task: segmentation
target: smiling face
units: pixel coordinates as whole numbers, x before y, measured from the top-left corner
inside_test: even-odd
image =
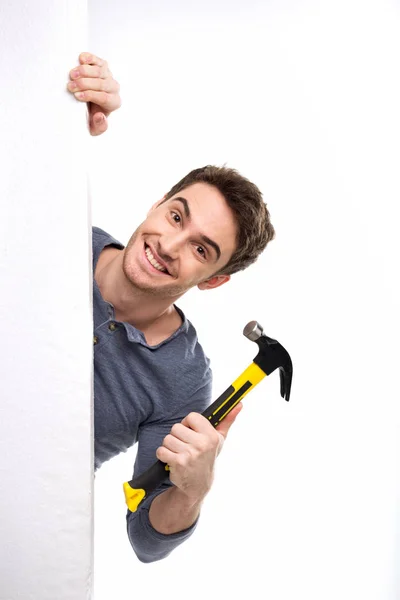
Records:
[[[229,280],[229,276],[218,275],[213,277],[228,262],[236,248],[237,226],[234,216],[224,197],[216,188],[205,183],[194,183],[166,201],[162,201],[153,206],[146,219],[133,234],[124,252],[123,268],[125,276],[137,288],[154,295],[169,297],[178,297],[197,284],[200,289],[216,287]]]

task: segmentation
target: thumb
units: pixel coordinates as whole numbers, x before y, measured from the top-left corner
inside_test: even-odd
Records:
[[[89,127],[91,135],[94,136],[100,135],[106,131],[108,127],[107,117],[102,112],[98,112],[89,118]]]
[[[230,428],[236,419],[236,418],[241,411],[243,407],[242,402],[239,402],[237,406],[233,409],[230,412],[224,419],[215,429],[226,439],[228,433]]]
[[[100,135],[105,132],[108,128],[107,113],[102,107],[97,104],[92,102],[87,102],[87,109],[88,123],[89,131],[92,136],[96,136]]]

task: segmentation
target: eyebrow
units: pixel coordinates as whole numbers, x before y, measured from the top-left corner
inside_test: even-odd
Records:
[[[206,244],[213,248],[217,256],[216,262],[221,257],[221,251],[219,245],[214,241],[205,235],[201,235],[201,240]],[[186,198],[178,196],[172,199],[181,202],[183,206],[185,215],[190,222],[191,219],[191,214],[188,202],[187,202]]]

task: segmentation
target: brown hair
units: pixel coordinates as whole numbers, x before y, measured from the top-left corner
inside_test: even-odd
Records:
[[[257,186],[244,177],[232,168],[208,165],[192,171],[171,188],[165,197],[164,202],[191,185],[200,182],[206,183],[217,188],[224,197],[234,214],[238,227],[237,247],[228,263],[217,273],[229,275],[243,270],[256,261],[258,257],[265,248],[269,241],[273,240],[275,236],[275,231],[270,219],[270,215],[261,193]]]

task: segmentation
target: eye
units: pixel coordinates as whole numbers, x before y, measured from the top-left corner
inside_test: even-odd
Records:
[[[197,246],[196,249],[197,253],[203,258],[206,258],[206,250],[201,246]]]
[[[180,223],[181,222],[181,218],[179,214],[177,212],[173,211],[171,211],[171,216],[172,220],[176,223]]]

